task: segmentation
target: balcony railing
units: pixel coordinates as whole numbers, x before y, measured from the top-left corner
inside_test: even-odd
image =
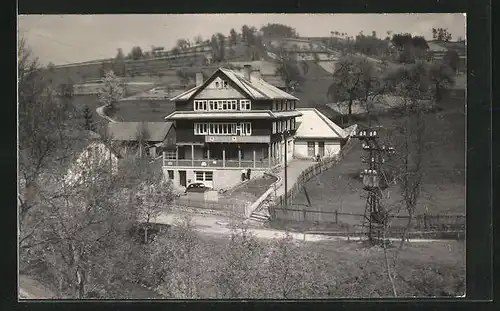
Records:
[[[189,159],[163,159],[163,166],[175,166],[198,167],[211,167],[220,168],[224,167],[231,168],[268,168],[273,166],[275,161],[271,161],[271,166],[268,159],[261,160],[252,161],[254,160],[240,160],[242,161],[234,160],[228,160],[202,159],[197,159],[193,160]]]

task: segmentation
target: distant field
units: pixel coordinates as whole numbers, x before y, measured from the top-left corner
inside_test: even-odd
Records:
[[[426,126],[434,132],[433,139],[433,146],[426,151],[427,157],[423,188],[421,198],[417,207],[418,213],[439,214],[465,214],[465,116],[458,111],[464,107],[459,100],[455,99],[443,105],[447,108],[443,111],[426,115]],[[305,185],[312,203],[311,210],[337,211],[348,213],[364,214],[366,199],[361,197],[365,195],[359,175],[360,170],[366,166],[361,161],[361,157],[365,154],[358,144],[342,161],[331,169],[312,179]],[[388,203],[395,204],[400,198],[397,186],[393,186]],[[303,207],[307,202],[304,193],[300,193],[292,202]],[[383,117],[377,122],[387,128],[391,128],[392,122],[390,117]],[[359,223],[360,219],[353,219],[353,223]]]

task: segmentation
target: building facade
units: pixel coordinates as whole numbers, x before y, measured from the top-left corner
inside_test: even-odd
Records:
[[[287,146],[287,159],[291,160],[293,156],[293,138],[296,128],[295,118],[301,114],[295,109],[297,98],[271,85],[260,78],[257,74],[252,74],[251,66],[245,66],[241,73],[219,67],[205,82],[201,74],[197,74],[197,86],[173,98],[175,102],[175,111],[166,117],[166,121],[175,122],[176,134],[175,150],[165,151],[164,156],[164,172],[177,188],[185,187],[191,183],[200,182],[217,190],[230,188],[239,182],[242,170],[250,169],[253,176],[261,174],[265,171],[284,162],[285,158],[285,142]]]
[[[301,108],[297,110],[303,115],[297,118],[297,128],[295,136],[295,140],[294,157],[301,159],[310,159],[319,155],[321,158],[334,156],[339,153],[342,146],[348,135],[344,130],[315,108]]]

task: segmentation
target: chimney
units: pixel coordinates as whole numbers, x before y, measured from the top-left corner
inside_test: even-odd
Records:
[[[200,73],[196,73],[196,86],[199,86],[203,84],[203,75],[200,71]]]
[[[258,79],[261,79],[261,73],[260,69],[256,69],[258,70],[254,70],[252,73],[253,76]]]
[[[251,81],[251,78],[250,78],[252,70],[251,65],[247,64],[245,65],[244,66],[244,71],[243,69],[244,77],[245,79],[249,81]]]

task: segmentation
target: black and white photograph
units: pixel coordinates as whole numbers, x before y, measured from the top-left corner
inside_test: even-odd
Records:
[[[432,298],[466,297],[466,104],[467,50],[466,13],[330,14],[227,13],[223,14],[104,14],[84,15],[26,14],[17,16],[17,122],[18,300],[239,299]]]

